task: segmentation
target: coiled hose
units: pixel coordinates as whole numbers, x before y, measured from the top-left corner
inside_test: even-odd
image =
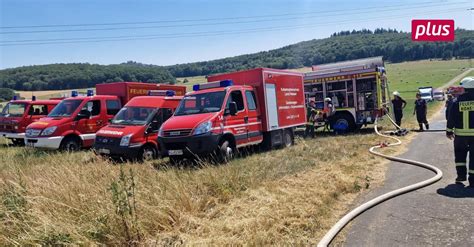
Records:
[[[387,200],[405,193],[416,190],[434,183],[440,180],[443,176],[442,171],[438,168],[429,164],[417,161],[386,155],[376,151],[379,148],[397,146],[401,144],[401,140],[395,137],[380,133],[377,126],[378,119],[375,120],[375,131],[377,135],[391,139],[396,142],[383,145],[372,146],[369,150],[371,154],[385,158],[389,160],[412,165],[424,168],[432,171],[437,174],[433,177],[423,181],[383,194],[359,206],[351,211],[340,219],[326,234],[320,241],[317,246],[322,247],[328,246],[334,238],[349,222],[362,213],[370,208],[375,206]],[[392,122],[394,121],[388,116]]]

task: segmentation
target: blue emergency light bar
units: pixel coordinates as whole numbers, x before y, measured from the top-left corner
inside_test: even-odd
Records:
[[[224,87],[232,86],[233,85],[233,81],[231,80],[221,80],[223,81],[209,82],[211,83],[201,84],[197,84],[193,85],[193,91],[198,91],[200,90],[213,88]]]
[[[17,95],[14,95],[13,98],[13,100],[17,100]]]
[[[87,92],[87,96],[94,96],[94,92],[93,89],[88,89]]]
[[[176,95],[175,91],[171,90],[149,90],[148,92],[148,96],[164,96],[171,97]]]
[[[78,91],[74,90],[71,92],[71,97],[77,97],[78,95]]]

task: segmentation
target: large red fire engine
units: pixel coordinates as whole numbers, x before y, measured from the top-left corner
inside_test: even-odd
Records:
[[[14,145],[24,145],[25,130],[28,125],[47,115],[61,100],[38,100],[33,96],[32,100],[16,100],[16,97],[4,107],[0,115],[0,136],[11,140]]]
[[[238,148],[251,145],[262,144],[267,148],[292,145],[294,140],[294,128],[305,124],[306,119],[303,77],[301,73],[262,68],[217,75],[207,77],[211,83],[194,85],[193,92],[186,95],[172,117],[161,126],[158,139],[164,155],[168,155],[172,163],[187,158],[215,153],[219,161],[226,161],[230,159]]]
[[[158,90],[149,92],[149,96],[141,96],[131,99],[116,115],[111,121],[111,123],[97,132],[94,148],[98,154],[115,158],[122,158],[144,160],[149,160],[159,157],[159,147],[157,141],[158,131],[161,126],[174,112],[183,97],[181,96],[175,96],[175,91],[170,91]],[[179,95],[183,95],[186,89],[185,87],[176,86]]]
[[[50,149],[76,150],[83,148],[91,147],[94,143],[96,132],[107,124],[122,107],[126,103],[135,96],[140,96],[147,95],[148,91],[160,89],[166,90],[174,86],[132,82],[119,82],[115,83],[100,84],[96,85],[96,96],[92,90],[88,90],[87,96],[79,96],[76,91],[73,91],[72,97],[64,99],[49,113],[47,117],[29,125],[26,130],[26,136],[25,143],[27,146]]]

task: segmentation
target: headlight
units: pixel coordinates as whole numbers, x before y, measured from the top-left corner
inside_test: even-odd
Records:
[[[198,125],[194,131],[194,135],[197,135],[206,133],[210,131],[212,127],[212,125],[211,121],[206,121],[208,122],[204,122]]]
[[[121,139],[120,146],[129,146],[132,135],[133,134],[128,134],[130,135],[123,136]]]
[[[41,134],[41,136],[47,136],[52,135],[57,128],[57,126],[51,126],[53,127],[49,127],[43,130]]]

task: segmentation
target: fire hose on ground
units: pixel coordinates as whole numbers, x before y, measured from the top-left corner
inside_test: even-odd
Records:
[[[376,151],[378,149],[385,147],[391,147],[401,145],[401,140],[395,137],[380,133],[377,126],[378,119],[375,120],[375,131],[377,135],[391,139],[396,142],[374,146],[369,149],[369,152],[374,155],[379,156],[392,161],[408,164],[424,168],[434,172],[436,175],[428,179],[408,186],[385,193],[359,206],[348,213],[339,220],[326,234],[320,241],[317,246],[320,247],[328,246],[337,234],[351,221],[356,217],[365,211],[385,201],[395,197],[430,185],[440,180],[443,175],[440,169],[432,165],[417,161],[386,155]],[[387,115],[393,124],[399,129],[401,128]]]

